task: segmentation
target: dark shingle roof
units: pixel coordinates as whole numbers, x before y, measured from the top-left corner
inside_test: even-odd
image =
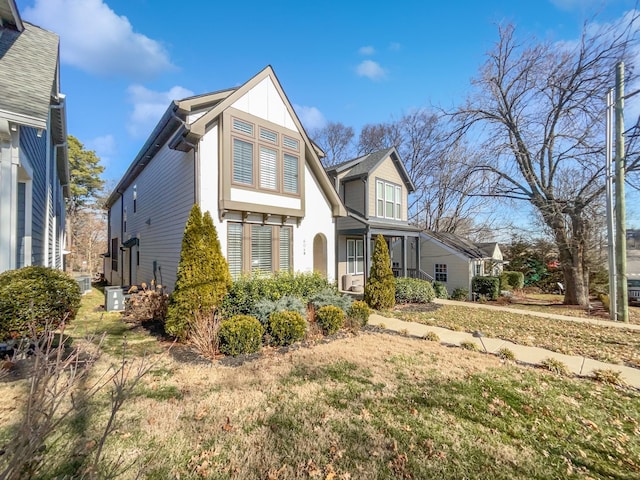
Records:
[[[475,244],[469,240],[451,233],[428,231],[426,235],[430,236],[470,258],[482,259],[484,258],[491,257],[491,255],[487,255],[484,251]]]
[[[28,23],[24,21],[24,30],[20,32],[12,28],[0,27],[0,93],[0,113],[4,112],[15,116],[16,121],[40,128],[45,128],[48,117],[52,94],[57,93],[57,70],[59,39],[57,35]]]

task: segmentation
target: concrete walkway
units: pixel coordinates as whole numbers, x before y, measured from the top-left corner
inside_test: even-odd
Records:
[[[476,338],[470,333],[451,330],[387,317],[375,313],[370,315],[368,324],[390,330],[421,338],[429,332],[435,332],[440,339],[440,343],[459,346],[461,342],[470,341],[478,345],[480,351],[486,351],[490,353],[495,353],[502,348],[507,348],[514,353],[516,360],[521,362],[538,365],[545,359],[552,358],[559,360],[573,373],[579,375],[590,375],[593,370],[604,369],[619,371],[623,380],[630,386],[640,389],[640,369],[593,360],[585,357],[567,355],[536,347],[524,346],[500,339],[486,337]],[[522,310],[498,307],[488,307],[522,314]],[[564,320],[568,319],[572,321],[591,320],[571,317],[560,316]],[[476,306],[476,305],[462,302],[450,302],[468,306]],[[477,305],[480,309],[487,305]],[[608,326],[612,326],[606,322]]]
[[[444,305],[449,305],[508,312],[521,315],[527,315],[544,318],[569,321],[579,323],[586,323],[608,327],[628,329],[633,330],[640,331],[640,325],[599,319],[586,317],[578,317],[566,315],[554,314],[515,308],[483,304],[476,302],[467,302],[442,299],[434,299],[434,303]]]

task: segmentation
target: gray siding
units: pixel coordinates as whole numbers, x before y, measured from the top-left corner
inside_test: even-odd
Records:
[[[138,176],[122,195],[122,205],[127,213],[127,229],[122,233],[121,243],[135,237],[139,238],[139,248],[140,264],[136,266],[135,247],[131,260],[122,266],[120,273],[126,282],[129,277],[129,268],[137,269],[133,276],[138,283],[154,280],[172,290],[175,282],[185,224],[190,211],[195,201],[194,165],[193,154],[172,150],[165,145]],[[112,237],[119,236],[120,227],[112,222]],[[134,213],[134,185],[137,197],[136,209]],[[113,217],[120,217],[120,211],[111,213]],[[118,202],[112,208],[119,207]]]
[[[365,183],[359,179],[358,180],[345,182],[343,186],[344,191],[343,196],[345,205],[364,216],[366,215],[365,208],[365,191],[364,187]]]
[[[46,215],[46,197],[47,193],[46,160],[47,153],[46,142],[46,132],[40,137],[37,136],[37,130],[29,127],[22,127],[20,131],[20,147],[22,154],[26,155],[33,169],[32,190],[32,265],[44,265],[44,250]]]

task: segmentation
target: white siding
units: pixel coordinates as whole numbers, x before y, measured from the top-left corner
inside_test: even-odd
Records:
[[[232,107],[242,111],[262,118],[288,129],[298,131],[292,118],[285,104],[269,76],[260,82],[243,96],[233,103]]]
[[[447,264],[447,281],[445,284],[450,295],[455,288],[465,288],[471,291],[471,263],[469,259],[465,258],[461,255],[443,247],[438,243],[421,238],[420,242],[420,265],[421,269],[435,278],[435,264]]]
[[[312,172],[305,166],[305,197],[306,214],[298,228],[294,230],[294,267],[296,271],[307,272],[313,272],[313,241],[316,234],[321,233],[325,235],[327,242],[327,273],[330,281],[335,280],[336,261],[335,254],[335,226],[331,206]]]
[[[264,192],[249,191],[245,189],[235,188],[231,188],[231,201],[252,203],[258,205],[267,205],[277,207],[295,209],[302,209],[302,204],[301,199],[266,193]]]
[[[219,196],[220,181],[219,174],[219,129],[217,123],[210,127],[201,140],[199,146],[200,180],[200,204],[202,211],[209,211],[215,222],[218,220]]]

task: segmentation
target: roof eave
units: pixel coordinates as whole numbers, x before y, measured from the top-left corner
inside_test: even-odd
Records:
[[[111,207],[145,167],[148,162],[151,161],[163,145],[169,141],[176,128],[184,124],[184,118],[187,112],[179,108],[179,102],[173,100],[135,158],[114,190],[108,198],[105,204],[107,208]]]

